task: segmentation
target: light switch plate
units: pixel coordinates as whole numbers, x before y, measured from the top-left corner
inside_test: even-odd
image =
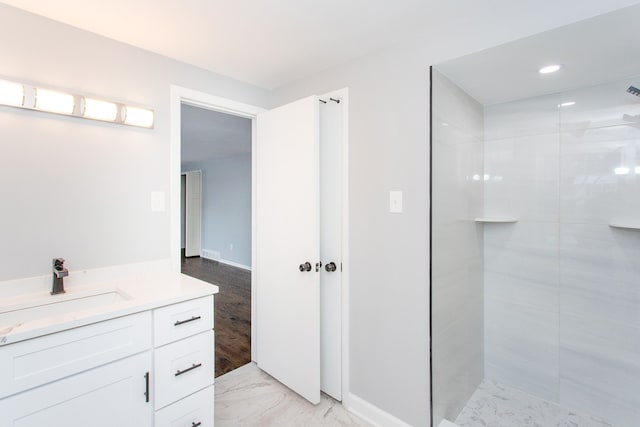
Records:
[[[390,201],[389,210],[390,213],[403,213],[403,191],[390,191],[389,196],[389,203]]]

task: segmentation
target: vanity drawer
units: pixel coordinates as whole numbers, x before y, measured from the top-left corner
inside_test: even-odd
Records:
[[[155,408],[159,409],[201,389],[213,384],[215,372],[214,355],[214,332],[211,330],[156,349],[154,353],[155,369]]]
[[[138,353],[151,348],[151,315],[149,311],[137,314],[123,317],[44,336],[38,338],[0,347],[0,398],[32,388]]]
[[[210,386],[205,389],[176,402],[156,412],[155,417],[155,427],[214,427],[214,387]]]
[[[213,295],[210,296],[188,301],[154,310],[154,344],[156,347],[194,335],[214,328],[214,305]]]

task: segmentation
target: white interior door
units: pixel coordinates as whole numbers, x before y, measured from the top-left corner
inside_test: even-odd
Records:
[[[201,255],[201,171],[186,172],[186,183],[185,226],[185,257]]]
[[[321,390],[337,400],[342,401],[342,338],[342,256],[341,252],[342,238],[342,122],[342,104],[331,101],[320,105],[320,205],[321,218],[320,247],[322,264],[321,272]]]
[[[315,264],[320,261],[319,246],[319,100],[314,96],[259,114],[257,118],[257,193],[256,220],[257,230],[256,243],[257,326],[258,366],[275,378],[314,404],[320,402],[320,306],[319,273]],[[310,264],[310,271],[300,271],[306,262]]]

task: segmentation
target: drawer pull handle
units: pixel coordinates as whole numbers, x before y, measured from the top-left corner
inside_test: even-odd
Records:
[[[187,323],[197,320],[201,319],[201,316],[194,316],[189,319],[185,320],[177,321],[174,323],[174,326],[178,326]]]
[[[145,394],[145,401],[148,403],[150,401],[150,397],[149,390],[150,390],[149,383],[150,378],[149,377],[149,372],[146,372],[144,377],[145,379],[145,391],[144,396]]]
[[[197,427],[201,426],[202,423],[200,422],[192,422],[192,426],[190,427]]]
[[[202,366],[202,363],[197,363],[199,364],[194,364],[190,367],[181,371],[179,370],[174,374],[176,377],[193,370]]]

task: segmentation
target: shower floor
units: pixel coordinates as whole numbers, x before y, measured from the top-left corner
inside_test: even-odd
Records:
[[[550,427],[613,427],[612,425],[598,418],[587,415],[577,413],[553,403],[533,396],[519,390],[501,385],[488,380],[483,380],[454,422],[461,427],[513,427],[517,426]]]

